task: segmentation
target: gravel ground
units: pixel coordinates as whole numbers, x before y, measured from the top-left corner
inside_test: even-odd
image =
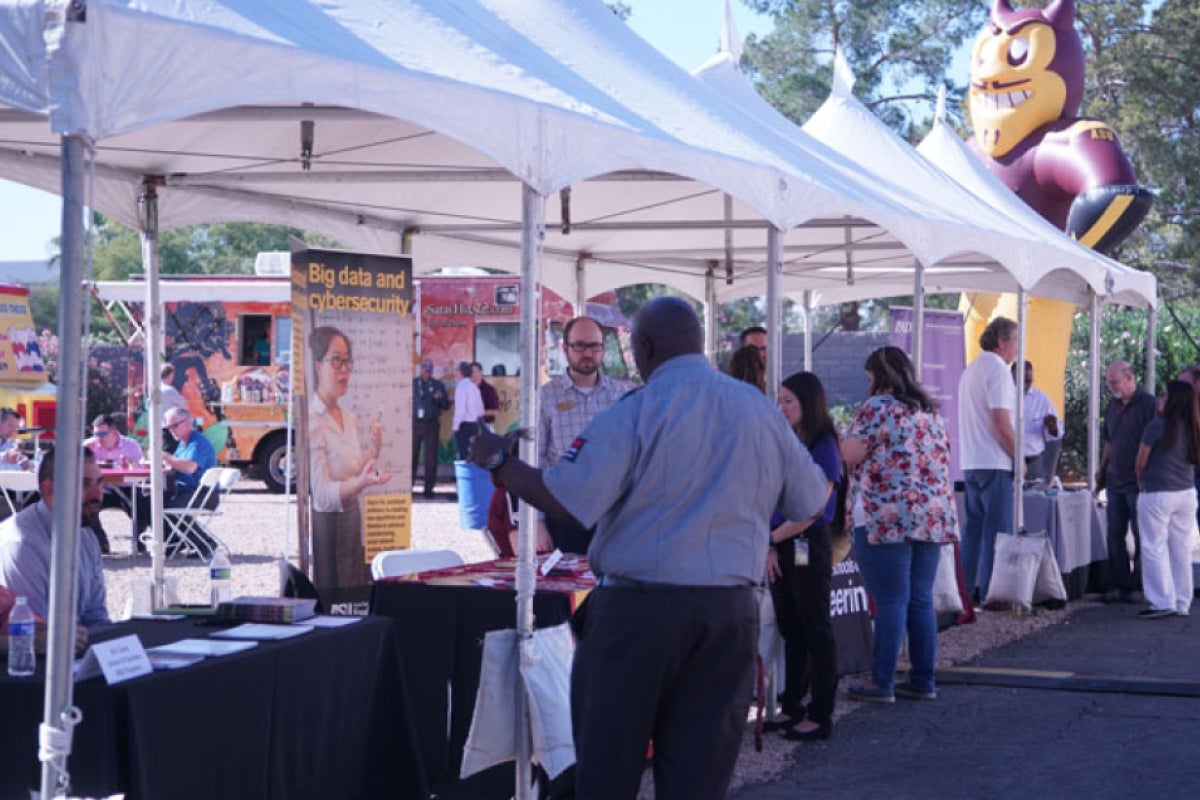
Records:
[[[278,561],[281,556],[295,561],[297,551],[294,515],[281,496],[268,493],[261,482],[243,479],[222,505],[210,528],[232,552],[234,594],[277,594],[280,587]],[[1059,622],[1085,604],[1073,603],[1060,611],[1039,611],[1033,615],[981,612],[977,624],[951,628],[939,636],[939,665],[947,666],[965,662],[987,651]],[[459,528],[456,502],[450,484],[439,485],[437,500],[416,500],[413,510],[413,547],[427,549],[454,549],[468,562],[486,560],[494,556],[480,533],[463,531]],[[132,579],[151,577],[149,556],[131,556],[130,519],[119,511],[107,510],[101,513],[115,554],[104,559],[109,611],[113,619],[123,619]],[[765,735],[763,752],[754,752],[753,726],[748,726],[731,789],[749,783],[768,781],[784,772],[794,750],[803,744],[787,742],[772,734]],[[207,565],[194,561],[178,559],[167,562],[166,575],[179,577],[179,601],[187,603],[207,602],[209,593]],[[834,720],[854,711],[860,705],[841,694]],[[639,797],[653,798],[653,789],[648,776]],[[844,678],[843,686],[853,681]]]

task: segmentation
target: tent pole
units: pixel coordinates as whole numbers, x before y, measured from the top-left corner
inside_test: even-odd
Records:
[[[158,212],[156,183],[148,176],[144,181],[139,199],[141,252],[146,284],[146,318],[144,347],[146,370],[147,421],[150,446],[150,518],[152,541],[149,546],[152,562],[152,575],[154,583],[154,605],[164,606],[163,484],[164,477],[160,466],[163,462],[163,428],[160,372],[162,368],[164,347],[162,343],[163,317],[159,291]],[[136,549],[136,540],[132,546]]]
[[[527,184],[523,184],[522,197],[521,291],[520,323],[521,331],[520,427],[535,435],[520,442],[520,458],[527,463],[536,466],[538,447],[536,437],[538,413],[537,405],[540,356],[540,266],[541,246],[544,230],[544,210],[545,198]],[[534,626],[533,602],[536,585],[536,550],[537,510],[529,503],[521,503],[519,524],[518,561],[516,572],[517,596],[517,628],[520,648],[532,637]],[[531,734],[524,685],[518,672],[517,680],[518,714],[515,722],[518,746],[514,795],[517,800],[529,800],[532,774],[531,757]]]
[[[782,378],[782,340],[781,311],[782,233],[778,227],[772,225],[767,232],[767,275],[766,288],[768,344],[766,385],[768,399],[776,398]]]
[[[1093,290],[1089,290],[1090,298],[1090,325],[1088,355],[1089,375],[1088,380],[1089,386],[1087,420],[1087,479],[1089,490],[1094,493],[1096,489],[1096,473],[1099,467],[1100,443],[1099,427],[1100,409],[1100,363],[1101,357],[1100,336],[1102,317],[1102,309],[1099,295]]]
[[[923,376],[924,334],[925,300],[923,285],[925,270],[923,263],[917,261],[914,273],[914,285],[913,289],[914,305],[912,340],[912,351],[913,363],[917,379],[921,380]]]
[[[575,268],[575,316],[586,316],[588,312],[587,300],[588,296],[586,285],[586,276],[585,271],[586,257],[581,256],[576,259]]]
[[[717,364],[717,308],[718,304],[716,292],[716,261],[710,261],[705,273],[704,330],[705,354],[710,363]]]
[[[1157,333],[1157,306],[1151,303],[1148,307],[1146,342],[1146,378],[1145,389],[1157,397],[1157,355],[1156,351]]]
[[[1014,417],[1013,498],[1014,511],[1013,518],[1014,523],[1012,534],[1024,531],[1023,506],[1025,392],[1024,365],[1026,358],[1027,334],[1027,314],[1028,296],[1025,288],[1019,287],[1017,295],[1017,315],[1018,349],[1015,361],[1016,366],[1015,377],[1016,400]]]
[[[80,134],[62,137],[62,198],[60,300],[57,325],[61,344],[55,434],[57,454],[53,475],[54,484],[48,621],[49,631],[42,731],[66,729],[67,737],[42,758],[41,798],[55,797],[67,787],[66,761],[71,749],[70,732],[79,714],[73,707],[72,663],[74,654],[74,633],[77,617],[77,562],[80,538],[82,417],[83,315],[84,196],[86,141]]]
[[[805,322],[804,344],[803,361],[805,371],[813,372],[813,335],[814,331],[813,310],[813,299],[811,290],[804,290],[803,295]]]

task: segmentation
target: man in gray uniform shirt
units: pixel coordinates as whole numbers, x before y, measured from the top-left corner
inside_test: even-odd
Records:
[[[577,759],[576,798],[635,798],[649,742],[653,739],[656,793],[663,798],[724,798],[735,765],[753,682],[758,624],[754,586],[763,583],[771,513],[777,508],[789,519],[809,519],[824,506],[826,479],[773,405],[756,388],[724,376],[703,358],[701,324],[688,303],[672,296],[649,301],[634,319],[634,357],[646,384],[596,416],[554,467],[542,472],[508,455],[505,439],[482,431],[473,441],[471,459],[492,471],[509,490],[552,516],[570,515],[586,526],[598,526],[588,556],[600,583],[587,601],[572,673],[572,720]]]

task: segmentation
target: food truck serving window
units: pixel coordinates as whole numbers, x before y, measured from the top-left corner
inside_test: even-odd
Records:
[[[475,358],[482,366],[485,377],[503,375],[514,376],[519,374],[520,358],[520,327],[518,323],[508,322],[486,322],[475,324]]]
[[[271,315],[246,314],[239,317],[239,363],[244,366],[269,366],[272,362],[271,338],[270,338],[272,319]]]

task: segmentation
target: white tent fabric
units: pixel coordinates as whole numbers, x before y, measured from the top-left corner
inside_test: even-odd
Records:
[[[851,94],[853,77],[843,59],[836,57],[833,84],[830,96],[801,129],[853,161],[866,171],[896,185],[908,187],[928,209],[949,209],[978,226],[1008,231],[1017,245],[1001,258],[1016,282],[1008,288],[1023,288],[1037,294],[1086,304],[1089,289],[1106,296],[1118,285],[1120,294],[1109,299],[1146,306],[1154,302],[1154,276],[1128,268],[1074,242],[1044,221],[1002,185],[1006,196],[1002,200],[993,193],[978,194],[928,160],[888,129]],[[738,66],[735,53],[721,52],[695,71],[698,78],[737,103],[748,114],[788,136],[798,128],[763,100],[748,82]],[[912,294],[912,270],[874,270],[872,275],[862,277],[855,287],[841,286],[814,293],[813,302],[819,304],[890,294]],[[960,259],[928,267],[927,290],[991,288],[992,278],[969,274],[975,266]],[[814,288],[804,269],[785,259],[784,291]],[[956,267],[964,271],[955,277]]]
[[[514,268],[518,260],[520,180],[547,194],[570,186],[570,198],[547,203],[547,278],[560,292],[575,282],[575,264],[583,262],[589,292],[654,279],[702,297],[705,274],[716,267],[723,298],[760,292],[768,223],[788,228],[784,252],[808,289],[880,295],[875,283],[911,281],[914,259],[925,264],[932,291],[942,288],[1010,289],[1027,279],[1011,272],[1023,242],[875,175],[790,126],[786,131],[747,112],[747,104],[694,81],[634,35],[599,2],[398,0],[385,6],[365,0],[343,0],[286,12],[265,1],[222,6],[198,0],[91,0],[84,23],[48,23],[45,36],[30,36],[45,1],[0,6],[0,43],[25,56],[4,66],[0,135],[0,175],[54,191],[58,180],[55,132],[80,130],[97,139],[95,207],[136,226],[137,195],[147,176],[158,183],[161,228],[206,221],[250,219],[316,230],[358,250],[396,252],[404,233],[440,237],[510,257],[487,265]],[[313,121],[313,147],[307,170],[300,146],[302,121]]]

